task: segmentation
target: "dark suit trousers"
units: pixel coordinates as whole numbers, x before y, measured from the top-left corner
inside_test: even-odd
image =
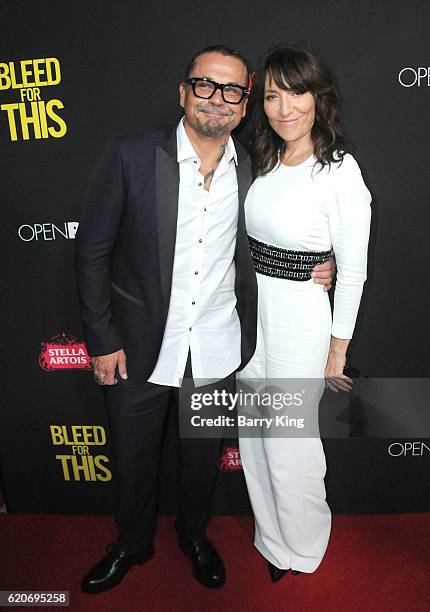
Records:
[[[152,549],[156,525],[158,471],[164,422],[169,409],[178,410],[178,389],[146,382],[141,388],[132,387],[128,381],[122,381],[117,375],[118,384],[111,387],[106,387],[106,402],[111,433],[112,453],[117,500],[116,520],[119,533],[118,544],[128,553]],[[205,535],[205,529],[209,521],[210,504],[217,475],[221,440],[217,438],[180,438],[178,464],[178,515],[175,525],[179,541],[187,548],[191,542]],[[231,392],[234,388],[234,373],[219,383],[197,388],[199,392],[225,389]],[[188,360],[184,378],[192,379],[190,359]],[[189,379],[183,383],[193,387]]]

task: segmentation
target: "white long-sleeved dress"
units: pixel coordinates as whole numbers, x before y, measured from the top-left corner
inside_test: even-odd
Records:
[[[313,156],[296,166],[279,165],[267,175],[256,179],[249,191],[245,204],[247,231],[250,236],[263,243],[295,251],[326,251],[333,248],[336,257],[337,273],[333,318],[327,293],[311,280],[297,281],[258,274],[258,322],[256,351],[250,362],[237,376],[241,379],[321,379],[321,387],[315,398],[316,411],[324,387],[323,380],[331,336],[350,340],[352,336],[367,270],[367,250],[370,222],[370,195],[364,183],[358,164],[350,154],[346,154],[342,163],[335,163],[319,171]],[[262,436],[251,438],[245,433],[239,439],[242,462],[255,518],[255,547],[273,564],[279,568],[313,572],[321,562],[328,544],[331,524],[331,513],[326,501],[324,481],[326,463],[320,438]]]

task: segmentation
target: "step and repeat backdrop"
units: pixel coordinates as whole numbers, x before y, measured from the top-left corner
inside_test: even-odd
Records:
[[[429,274],[430,191],[429,160],[430,44],[428,33],[430,6],[419,0],[374,2],[271,0],[251,5],[246,1],[208,3],[93,0],[64,3],[12,1],[3,3],[0,22],[0,137],[2,216],[1,222],[3,355],[0,442],[0,465],[9,512],[109,513],[113,511],[113,473],[102,389],[95,385],[80,320],[73,261],[82,195],[89,175],[108,137],[175,122],[179,119],[178,84],[189,59],[199,48],[220,42],[241,50],[254,64],[265,50],[281,41],[304,40],[319,52],[337,74],[347,132],[374,200],[368,279],[349,360],[357,376],[382,379],[425,379],[430,377]],[[411,427],[389,435],[366,426],[375,406],[364,402],[357,411],[358,396],[342,436],[325,435],[328,498],[335,513],[430,511],[429,480],[430,432]],[[213,507],[214,514],[250,513],[236,439],[224,440]],[[175,422],[173,413],[166,427],[163,458],[160,467],[160,513],[174,513],[176,502]],[[426,403],[412,393],[402,399],[404,414]]]

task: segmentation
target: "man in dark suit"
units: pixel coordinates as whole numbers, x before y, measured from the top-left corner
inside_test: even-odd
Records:
[[[84,578],[81,589],[89,593],[103,592],[119,583],[132,565],[145,563],[152,557],[156,515],[157,470],[163,424],[169,406],[177,402],[182,379],[217,381],[198,390],[233,389],[234,373],[248,362],[256,348],[257,285],[249,250],[244,219],[244,200],[252,179],[249,155],[230,134],[245,115],[249,85],[249,65],[243,56],[225,46],[206,48],[191,59],[180,87],[180,103],[185,115],[174,129],[151,130],[137,136],[115,138],[109,142],[91,178],[85,198],[77,239],[77,275],[83,322],[97,382],[106,386],[106,402],[110,425],[116,485],[118,540],[111,550]],[[211,497],[216,476],[220,439],[181,439],[179,445],[179,513],[175,524],[180,549],[191,558],[194,577],[205,586],[215,588],[225,584],[225,567],[213,544],[205,536]]]

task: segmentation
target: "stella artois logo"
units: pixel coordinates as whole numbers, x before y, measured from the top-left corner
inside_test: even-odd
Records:
[[[42,369],[46,371],[51,371],[65,369],[77,369],[92,370],[91,360],[88,354],[85,344],[66,332],[61,332],[49,340],[41,343],[41,352],[39,358],[39,363]]]
[[[233,471],[242,470],[242,465],[240,455],[239,448],[235,447],[224,447],[220,457],[219,468],[222,471]]]

